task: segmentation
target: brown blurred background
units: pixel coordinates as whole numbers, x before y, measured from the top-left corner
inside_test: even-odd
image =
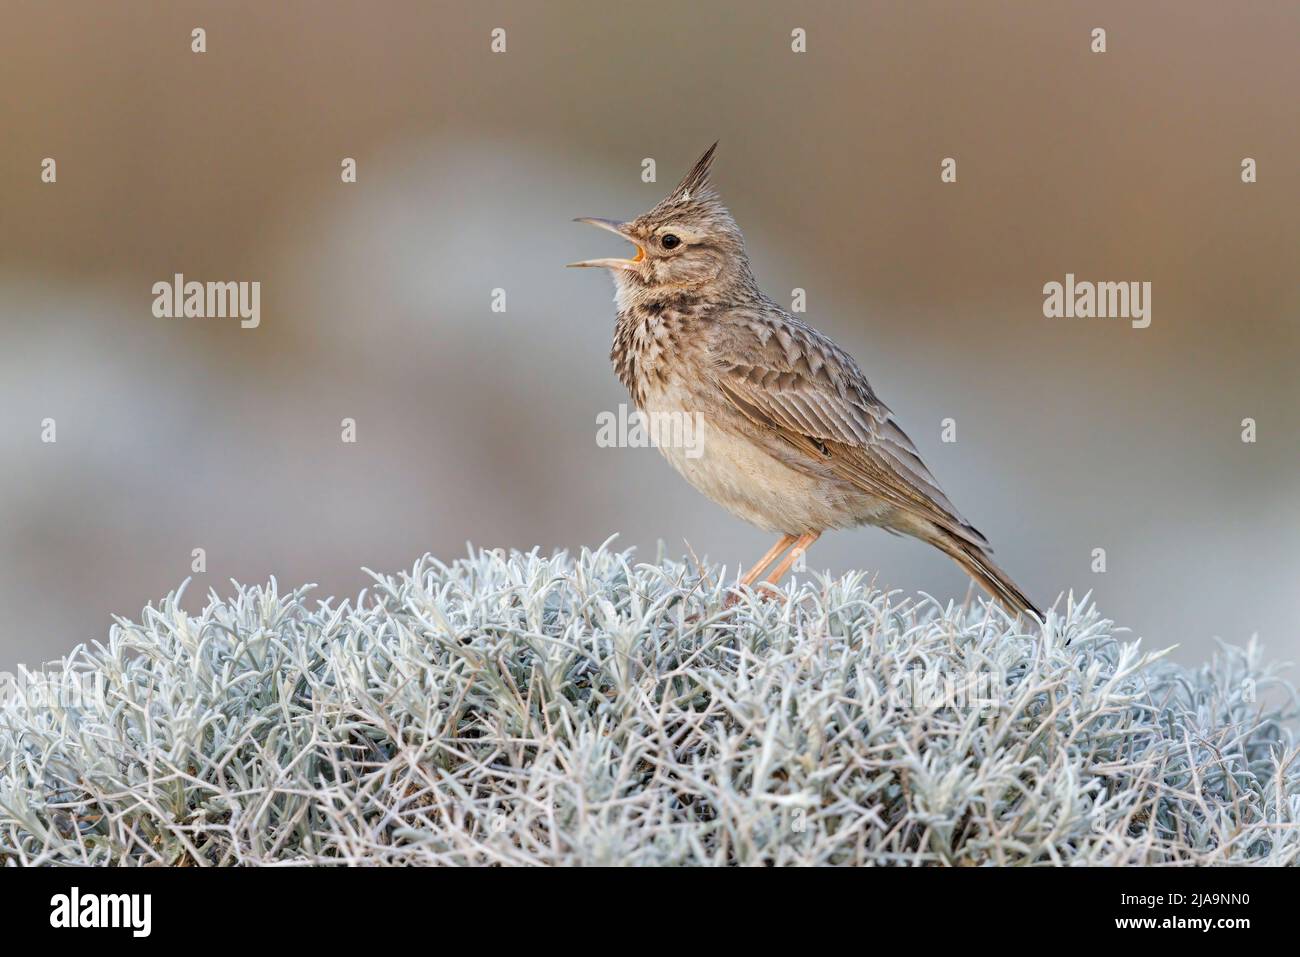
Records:
[[[780,302],[807,288],[809,320],[851,350],[964,513],[990,537],[1003,564],[1039,599],[1094,590],[1106,614],[1189,661],[1257,632],[1276,658],[1300,652],[1300,448],[1297,215],[1300,205],[1300,5],[1293,3],[748,3],[5,2],[0,40],[0,455],[0,668],[59,656],[180,583],[198,546],[208,554],[186,604],[229,581],[320,582],[322,594],[353,594],[367,583],[360,566],[396,571],[427,551],[449,559],[474,544],[571,549],[617,533],[651,557],[657,541],[734,565],[755,558],[770,542],[694,493],[652,450],[597,448],[596,415],[628,401],[607,361],[614,314],[608,278],[561,268],[569,260],[619,252],[618,241],[569,221],[574,215],[631,216],[657,201],[709,142],[722,140],[715,181],[746,232],[759,281]],[[887,585],[960,598],[967,585],[953,564],[920,544],[868,529],[829,535],[810,554],[811,569],[871,568]],[[261,281],[261,328],[243,331],[235,319],[155,319],[150,286],[179,272],[191,279]],[[1092,281],[1152,281],[1153,323],[1044,319],[1042,286],[1069,273]],[[356,157],[360,181],[340,183],[340,160]],[[939,162],[957,158],[958,183],[940,184]],[[1089,52],[1091,28],[1108,30],[1108,53]],[[507,53],[489,52],[491,28],[507,29]],[[642,158],[657,159],[659,183],[640,182]],[[1241,183],[1240,161],[1258,160],[1259,183]],[[357,419],[357,444],[340,442],[341,418]],[[45,156],[58,160],[58,184],[39,181]],[[1259,442],[1242,444],[1240,420],[1257,419]],[[208,53],[189,52],[193,27],[206,28]],[[57,419],[58,443],[40,443],[43,418]],[[507,313],[489,311],[492,288],[507,289]],[[957,419],[958,442],[940,442],[942,418]],[[792,28],[806,29],[808,53],[790,52]],[[1107,549],[1107,573],[1090,570],[1095,547]]]

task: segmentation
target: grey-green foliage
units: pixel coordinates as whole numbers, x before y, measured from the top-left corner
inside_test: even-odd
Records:
[[[1300,781],[1288,732],[1295,697],[1250,648],[1225,648],[1212,665],[1192,672],[1119,641],[1091,604],[1069,602],[1040,635],[983,604],[945,607],[872,590],[861,575],[803,581],[788,601],[745,599],[728,611],[718,569],[673,563],[635,564],[630,556],[601,549],[577,558],[484,552],[446,566],[430,558],[340,607],[269,587],[241,588],[190,618],[171,596],[135,623],[120,621],[105,644],[77,650],[58,673],[28,676],[0,707],[0,858],[9,863],[255,864],[260,862],[646,864],[918,864],[1294,862],[1300,849]]]

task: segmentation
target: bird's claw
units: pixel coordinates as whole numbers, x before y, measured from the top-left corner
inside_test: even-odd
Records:
[[[789,598],[775,584],[764,581],[756,584],[753,588],[753,593],[761,600],[771,599],[786,603]],[[743,593],[737,590],[731,592],[725,600],[723,606],[724,610],[728,610],[740,603],[743,597]]]

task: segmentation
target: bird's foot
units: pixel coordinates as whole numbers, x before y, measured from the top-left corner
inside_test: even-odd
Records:
[[[765,581],[761,581],[753,589],[753,594],[761,600],[775,600],[785,604],[788,600],[788,596],[775,585]],[[741,602],[743,598],[743,593],[737,590],[731,592],[725,600],[723,607],[728,610]]]

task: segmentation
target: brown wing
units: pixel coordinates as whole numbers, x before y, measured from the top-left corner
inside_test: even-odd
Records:
[[[961,517],[921,459],[911,439],[899,428],[890,411],[877,397],[851,357],[825,337],[793,317],[753,313],[733,314],[718,330],[712,352],[719,390],[753,423],[769,430],[805,454],[825,461],[834,472],[857,487],[987,550],[988,544],[982,535]]]

